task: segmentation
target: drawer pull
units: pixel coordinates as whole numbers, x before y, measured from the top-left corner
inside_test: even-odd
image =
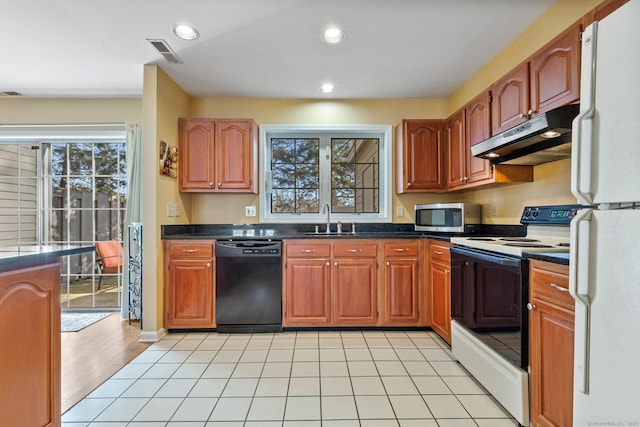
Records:
[[[550,283],[550,286],[555,289],[564,292],[568,292],[570,291],[566,288],[565,288],[553,283]]]
[[[394,250],[397,252],[402,252],[407,251],[410,249],[406,248],[395,248]]]
[[[437,255],[443,255],[443,252],[441,251],[434,250],[434,253]]]
[[[301,249],[300,252],[307,253],[312,253],[317,251],[314,249]]]
[[[182,252],[189,253],[195,253],[199,251],[196,249],[183,249]]]
[[[358,252],[362,252],[362,249],[348,249],[347,252],[358,253]]]

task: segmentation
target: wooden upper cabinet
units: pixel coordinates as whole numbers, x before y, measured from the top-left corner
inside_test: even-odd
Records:
[[[257,174],[257,128],[252,119],[218,119],[184,118],[180,120],[179,163],[180,191],[187,192],[215,192],[256,193],[256,188],[255,182]]]
[[[217,188],[221,191],[229,190],[238,191],[255,192],[254,178],[257,174],[257,145],[256,136],[257,132],[253,132],[254,124],[252,120],[216,120],[216,146],[219,155],[216,160],[216,167],[218,177]]]
[[[524,122],[528,120],[527,115],[529,108],[529,70],[528,63],[525,62],[494,83],[491,91],[493,95],[492,110],[492,134],[495,135]]]
[[[471,147],[476,144],[483,141],[491,136],[491,93],[487,89],[467,104],[465,108],[465,115],[466,145],[465,149],[466,157],[466,183],[473,183],[491,178],[493,170],[490,161],[472,156],[471,151]]]
[[[180,191],[206,191],[214,189],[216,184],[214,143],[215,133],[214,121],[209,119],[179,119],[180,134],[178,154],[180,158],[179,163],[179,187]]]
[[[580,71],[580,34],[581,28],[580,24],[575,24],[555,38],[530,59],[530,85],[531,107],[529,112],[531,117],[546,111],[577,101],[580,95],[579,91]]]
[[[467,167],[467,146],[465,136],[465,109],[463,108],[450,117],[446,123],[446,150],[448,154],[447,169],[447,187],[450,188],[461,186],[465,184],[465,180]]]
[[[397,160],[397,193],[414,192],[443,191],[445,186],[443,167],[444,160],[442,130],[444,120],[404,120],[397,126],[397,147],[398,151]]]

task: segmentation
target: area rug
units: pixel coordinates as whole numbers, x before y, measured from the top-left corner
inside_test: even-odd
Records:
[[[104,318],[114,313],[75,313],[63,312],[61,316],[61,332],[77,332]]]

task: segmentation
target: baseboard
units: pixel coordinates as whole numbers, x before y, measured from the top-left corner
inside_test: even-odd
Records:
[[[155,331],[145,331],[141,332],[139,341],[142,342],[157,342],[161,340],[166,334],[167,336],[167,330],[163,328],[159,329],[161,330]]]

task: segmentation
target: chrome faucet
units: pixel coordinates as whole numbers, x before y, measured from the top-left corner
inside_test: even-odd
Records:
[[[326,203],[323,208],[323,212],[324,214],[326,210],[327,217],[326,226],[326,233],[330,233],[330,207],[328,203]]]

